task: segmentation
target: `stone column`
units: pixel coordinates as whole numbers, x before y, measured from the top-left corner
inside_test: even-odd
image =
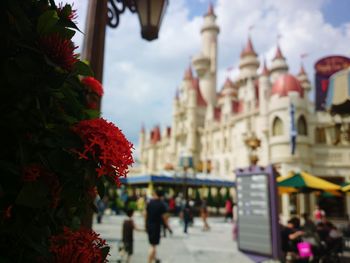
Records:
[[[287,221],[290,217],[290,208],[289,210],[290,203],[290,199],[288,194],[282,194],[281,200],[282,202],[282,215],[281,217],[282,223],[286,223]]]

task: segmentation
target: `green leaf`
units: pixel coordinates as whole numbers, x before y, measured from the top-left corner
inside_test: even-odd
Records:
[[[98,180],[97,183],[97,187],[98,193],[101,199],[104,197],[105,193],[105,187],[103,179],[102,178]]]
[[[87,76],[94,76],[93,72],[89,66],[89,65],[82,61],[79,61],[74,64],[74,69],[73,69],[75,73],[80,75]]]
[[[89,118],[89,119],[93,119],[101,117],[100,116],[100,111],[96,110],[88,109],[86,109],[85,112]]]
[[[75,216],[72,218],[71,227],[72,229],[77,230],[79,229],[81,225],[81,221],[79,217]]]
[[[101,248],[102,258],[105,259],[106,259],[107,255],[108,256],[110,249],[110,247],[106,246],[108,247],[105,247]]]
[[[39,34],[44,34],[50,32],[58,22],[59,18],[56,11],[54,10],[49,10],[45,12],[39,17],[37,26],[37,30]]]
[[[48,204],[49,200],[47,199],[48,189],[46,185],[42,182],[38,181],[34,182],[25,184],[18,195],[15,203],[18,205],[21,205],[33,208],[41,208]]]
[[[66,39],[72,39],[72,38],[75,34],[76,32],[73,30],[66,28],[58,26],[56,26],[53,30],[54,32],[58,32],[60,35],[61,36]]]

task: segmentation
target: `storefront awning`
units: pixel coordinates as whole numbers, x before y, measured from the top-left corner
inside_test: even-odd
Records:
[[[138,176],[132,176],[125,178],[121,178],[121,183],[128,185],[139,185],[151,183],[160,184],[177,185],[181,185],[186,184],[187,186],[191,186],[224,187],[234,187],[235,185],[234,181],[229,180],[209,178],[197,177],[186,177],[174,175],[140,175]]]

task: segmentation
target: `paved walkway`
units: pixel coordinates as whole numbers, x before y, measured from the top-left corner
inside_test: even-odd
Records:
[[[248,258],[237,250],[236,244],[232,239],[232,223],[224,223],[222,218],[210,218],[209,223],[211,227],[211,231],[207,232],[202,232],[202,224],[200,219],[196,218],[193,226],[189,228],[189,235],[184,234],[177,218],[171,218],[170,223],[174,231],[173,235],[161,239],[161,243],[158,249],[158,256],[163,263],[231,263],[235,262],[244,263],[252,263]],[[121,227],[124,216],[104,216],[102,224],[95,224],[94,229],[112,246],[109,259],[113,263],[118,259],[118,242],[121,237]],[[131,261],[133,263],[147,263],[148,243],[146,232],[135,232],[134,241],[134,254]],[[143,217],[135,215],[134,217],[137,227],[144,228]]]

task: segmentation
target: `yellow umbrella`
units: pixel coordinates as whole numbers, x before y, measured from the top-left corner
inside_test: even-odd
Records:
[[[349,184],[345,186],[340,189],[344,192],[346,192],[350,191],[350,184]]]
[[[294,193],[298,192],[298,190],[292,187],[278,187],[278,194],[287,194]]]
[[[340,186],[327,181],[323,179],[317,177],[305,172],[301,172],[299,173],[289,173],[288,175],[281,178],[277,178],[278,186],[281,187],[289,187],[306,189],[309,188],[327,191],[332,190],[340,190],[341,188]]]

